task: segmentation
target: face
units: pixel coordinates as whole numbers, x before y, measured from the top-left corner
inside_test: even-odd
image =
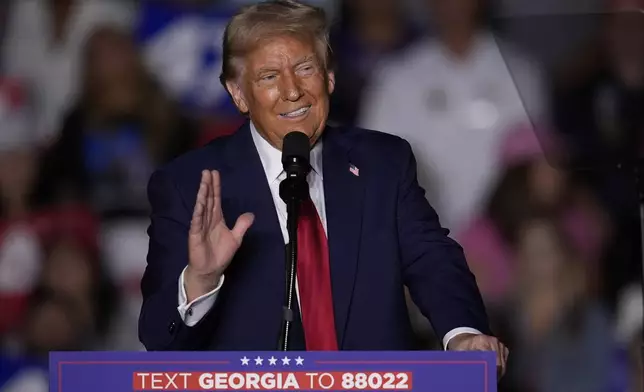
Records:
[[[465,27],[472,28],[475,26],[479,7],[479,0],[429,0],[430,7],[434,20],[444,29],[451,29],[455,27],[463,28]]]
[[[26,337],[29,347],[37,353],[46,353],[52,350],[66,350],[72,347],[74,339],[74,328],[77,327],[70,318],[67,310],[55,302],[49,301],[42,304],[35,310],[26,327]]]
[[[541,221],[529,223],[522,231],[518,248],[520,274],[524,279],[528,286],[535,286],[543,287],[555,284],[555,278],[560,270],[560,266],[565,262],[565,256],[563,251],[559,246],[557,236],[549,222]]]
[[[291,131],[299,131],[305,133],[313,144],[319,139],[325,127],[329,109],[329,97],[334,88],[334,75],[324,69],[323,61],[316,52],[314,42],[307,42],[291,37],[278,37],[266,42],[245,57],[239,80],[227,82],[227,86],[238,109],[243,112],[247,112],[260,133],[276,148],[281,149],[283,137]]]
[[[36,152],[30,149],[21,149],[8,152],[0,152],[0,193],[6,198],[13,201],[18,200],[24,201],[31,189],[36,173]]]
[[[62,242],[53,248],[45,265],[44,278],[45,284],[49,287],[59,292],[64,292],[76,296],[86,296],[90,290],[93,283],[93,279],[91,265],[92,261],[84,251],[78,246],[71,242]]]
[[[546,160],[539,160],[533,167],[531,175],[532,182],[531,187],[533,194],[540,205],[550,207],[556,205],[560,200],[565,189],[565,178],[563,173],[550,165]]]
[[[121,116],[132,114],[136,109],[139,102],[141,83],[141,73],[136,49],[127,37],[107,32],[97,35],[91,45],[89,67],[90,82],[95,93],[97,104],[106,115]]]

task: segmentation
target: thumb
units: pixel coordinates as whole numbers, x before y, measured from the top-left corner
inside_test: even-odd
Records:
[[[243,213],[237,220],[234,226],[231,231],[236,240],[241,244],[243,237],[248,229],[254,221],[254,214],[250,213]]]

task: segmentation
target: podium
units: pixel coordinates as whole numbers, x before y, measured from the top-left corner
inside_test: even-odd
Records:
[[[51,352],[49,366],[51,392],[191,391],[259,391],[385,391],[444,392],[496,392],[496,358],[493,352],[455,352],[441,351],[375,352],[348,351],[332,352],[290,352]]]

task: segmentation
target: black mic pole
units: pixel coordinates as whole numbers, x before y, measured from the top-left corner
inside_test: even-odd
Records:
[[[297,224],[299,216],[299,209],[301,200],[308,194],[308,184],[305,179],[295,177],[291,177],[284,180],[280,185],[280,195],[284,195],[285,202],[287,207],[287,227],[289,238],[289,242],[286,248],[286,290],[284,307],[283,312],[283,321],[279,345],[279,351],[288,351],[290,327],[294,319],[293,302],[296,297],[295,288],[295,284],[297,273]]]
[[[278,351],[289,351],[289,339],[291,326],[294,319],[293,304],[297,297],[295,286],[297,271],[297,230],[299,214],[299,209],[301,201],[307,198],[309,194],[308,183],[306,179],[310,170],[309,157],[310,151],[309,138],[304,133],[295,131],[289,133],[284,137],[282,149],[282,161],[287,177],[280,184],[279,193],[287,208],[287,227],[289,242],[286,248],[286,282],[285,299],[283,309],[283,318]]]

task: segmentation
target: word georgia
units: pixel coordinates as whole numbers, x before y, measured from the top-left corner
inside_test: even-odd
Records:
[[[383,391],[393,390],[397,391],[412,390],[412,372],[322,372],[301,372],[134,372],[133,377],[133,387],[134,391],[151,390],[173,391],[198,390],[295,390],[299,391],[316,390],[338,390]]]

